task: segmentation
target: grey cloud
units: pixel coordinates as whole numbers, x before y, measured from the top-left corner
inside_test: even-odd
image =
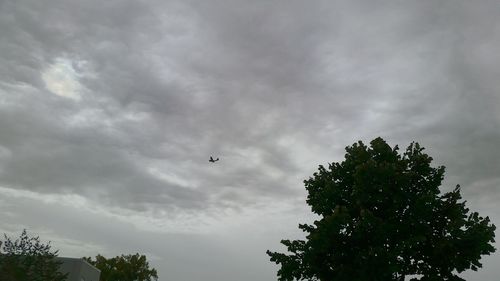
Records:
[[[155,1],[151,2],[99,1],[1,1],[0,6],[0,159],[0,186],[46,194],[78,194],[116,212],[167,213],[172,217],[195,213],[211,216],[231,211],[235,217],[272,202],[292,205],[305,199],[301,181],[309,176],[319,164],[341,160],[344,147],[360,139],[366,142],[379,135],[402,148],[412,141],[420,141],[439,164],[447,166],[447,186],[462,183],[466,198],[487,213],[498,214],[490,199],[496,198],[499,169],[500,100],[497,94],[499,26],[494,2],[471,3],[464,1],[425,2],[349,1],[318,1],[313,4],[300,1],[255,2],[241,1]],[[52,94],[43,78],[44,71],[62,59],[70,65],[81,90],[78,100]],[[175,271],[174,267],[165,265],[181,281],[198,274]],[[220,162],[210,166],[207,160],[211,153],[222,158]],[[172,261],[176,258],[158,250],[157,254]],[[267,272],[260,263],[256,272]],[[107,224],[97,220],[94,227]],[[138,230],[128,237],[144,234]]]

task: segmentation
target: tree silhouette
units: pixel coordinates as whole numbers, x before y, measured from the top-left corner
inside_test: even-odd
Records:
[[[103,281],[148,281],[157,280],[158,278],[156,269],[152,268],[150,269],[145,255],[139,255],[138,253],[134,255],[123,255],[108,259],[100,255],[96,256],[95,260],[89,257],[84,258],[86,261],[93,265],[101,271],[100,280]]]
[[[5,281],[61,281],[66,280],[67,274],[63,274],[59,272],[60,262],[54,259],[57,255],[59,251],[51,251],[50,242],[46,244],[41,243],[39,237],[29,237],[25,229],[17,240],[13,240],[4,234],[5,241],[0,241],[0,280]]]
[[[398,153],[398,147],[391,148],[382,138],[376,138],[367,147],[361,141],[346,148],[345,160],[339,163],[331,163],[328,168],[322,166],[304,183],[308,192],[307,203],[320,218],[311,225],[304,224],[298,225],[306,234],[306,240],[282,240],[289,253],[267,252],[271,260],[279,265],[278,280],[301,280],[339,281],[348,280],[406,280],[436,281],[463,280],[457,274],[469,269],[476,270],[481,267],[480,257],[494,252],[494,227],[488,217],[484,218],[466,208],[458,185],[453,191],[441,194],[439,188],[444,177],[445,167],[431,167],[432,158],[423,152],[424,148],[413,142],[402,155]]]

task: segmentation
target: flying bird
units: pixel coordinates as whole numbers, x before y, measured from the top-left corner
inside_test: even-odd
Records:
[[[214,159],[212,158],[214,157],[210,156],[209,162],[216,163],[214,162],[219,161],[219,158]]]

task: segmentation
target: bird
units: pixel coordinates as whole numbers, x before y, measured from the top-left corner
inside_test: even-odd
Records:
[[[214,160],[212,156],[210,156],[209,162],[216,163],[214,162],[219,161],[219,158],[215,159]]]

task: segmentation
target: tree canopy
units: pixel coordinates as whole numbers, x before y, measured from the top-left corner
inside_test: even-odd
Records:
[[[61,281],[66,280],[67,274],[63,274],[59,271],[60,263],[54,259],[59,252],[51,250],[50,242],[46,244],[41,243],[39,237],[29,237],[24,229],[19,238],[14,240],[4,234],[4,241],[0,241],[0,276],[2,281]]]
[[[114,281],[118,280],[123,281],[148,281],[157,280],[158,278],[156,269],[150,267],[145,255],[139,255],[138,253],[133,255],[123,255],[112,258],[106,258],[101,255],[97,255],[94,260],[88,256],[84,258],[86,261],[98,268],[101,272],[100,281]]]
[[[411,143],[402,154],[397,147],[391,148],[381,137],[370,142],[369,148],[360,141],[346,148],[345,161],[329,164],[327,168],[319,165],[319,170],[304,182],[308,195],[306,202],[319,217],[312,225],[300,223],[299,228],[305,232],[306,240],[282,240],[281,243],[287,247],[288,253],[266,251],[272,261],[279,265],[278,279],[282,281],[301,280],[339,281],[348,280],[407,280],[434,281],[463,280],[457,274],[469,269],[476,270],[482,267],[480,256],[492,254],[496,250],[492,245],[495,227],[487,217],[482,217],[476,212],[470,212],[462,199],[458,185],[451,192],[441,193],[439,189],[444,178],[445,166],[431,167],[432,158],[423,152],[424,148],[417,143]]]

